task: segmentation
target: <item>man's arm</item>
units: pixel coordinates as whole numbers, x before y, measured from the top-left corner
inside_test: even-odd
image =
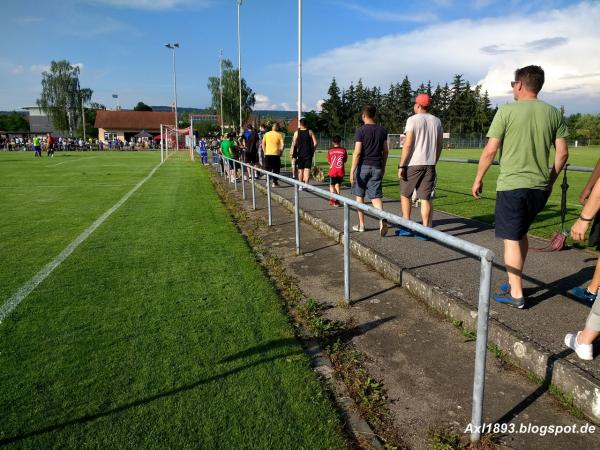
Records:
[[[436,165],[439,160],[440,159],[443,146],[443,131],[440,127],[438,134],[437,146],[436,151]]]
[[[493,162],[501,142],[499,138],[490,138],[483,151],[479,161],[476,177],[472,186],[472,194],[474,198],[479,199],[483,189],[483,179],[487,171]]]
[[[350,181],[351,185],[354,184],[355,178],[355,171],[356,171],[359,159],[362,152],[362,142],[357,141],[356,143],[355,141],[355,148],[352,157],[352,162],[350,174]]]
[[[600,177],[600,158],[599,158],[591,175],[589,179],[581,193],[579,199],[580,204],[584,205],[586,201],[590,195],[593,188],[596,183]]]
[[[297,132],[298,131],[294,132],[294,133],[290,149],[290,159],[294,158],[293,157],[293,151],[295,147],[297,138]]]
[[[568,146],[565,138],[557,138],[554,143],[556,151],[554,165],[550,173],[549,177],[548,190],[551,191],[554,184],[559,175],[567,161],[568,157]]]
[[[574,224],[571,229],[571,235],[573,239],[582,241],[583,240],[588,229],[595,216],[598,212],[600,208],[600,181],[596,181],[596,182],[584,207],[580,215],[580,217]]]
[[[382,171],[382,179],[385,174],[386,167],[389,154],[388,143],[387,145],[387,140],[386,140],[383,145],[383,152]]]
[[[316,153],[316,151],[318,143],[317,139],[313,131],[311,129],[309,132],[312,139],[313,144],[313,148]]]
[[[263,139],[261,141],[261,146],[263,151],[263,155],[265,151],[266,153],[266,140],[263,135]]]
[[[398,178],[406,181],[406,171],[405,167],[413,150],[414,136],[414,132],[410,131],[406,133],[399,166],[398,171]]]

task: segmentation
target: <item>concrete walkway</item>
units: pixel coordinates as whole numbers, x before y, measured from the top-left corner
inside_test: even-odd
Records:
[[[564,294],[571,288],[585,283],[591,279],[597,256],[591,252],[570,249],[556,253],[530,253],[525,269],[525,293],[528,298],[527,307],[521,311],[492,301],[489,339],[508,355],[513,363],[545,380],[545,385],[553,384],[568,396],[572,396],[574,404],[596,422],[600,422],[600,356],[590,362],[581,361],[562,343],[565,333],[581,329],[590,308]],[[475,329],[479,281],[479,261],[434,242],[425,242],[409,237],[395,237],[393,227],[383,239],[379,236],[378,221],[368,218],[366,233],[351,232],[351,246],[353,253],[387,278],[398,283],[436,309],[470,328]],[[497,256],[493,271],[492,290],[507,279],[502,266],[502,242],[494,238],[494,229],[487,224],[442,213],[436,212],[434,216],[434,228],[491,249]],[[308,192],[299,193],[303,219],[340,243],[343,227],[343,209],[328,206],[328,201]],[[273,188],[273,201],[281,203],[289,208],[293,201],[293,189],[290,185]],[[385,198],[383,207],[388,211],[399,214],[400,208],[399,201]],[[530,241],[531,247],[544,247],[547,242],[533,237]],[[257,182],[257,196],[264,190],[264,180]],[[250,183],[246,182],[247,200],[251,199]],[[420,220],[418,209],[413,209],[413,220]],[[356,213],[351,212],[351,222],[357,224]],[[344,188],[342,194],[350,197],[349,188]],[[327,184],[320,184],[321,188],[328,190]]]

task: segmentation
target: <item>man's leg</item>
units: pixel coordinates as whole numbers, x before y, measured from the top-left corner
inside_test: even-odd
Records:
[[[594,274],[592,279],[587,289],[595,295],[600,287],[600,257],[597,261],[597,262]]]
[[[410,220],[411,216],[412,204],[411,198],[410,197],[406,197],[403,195],[401,195],[401,204],[402,214],[403,218]]]
[[[504,260],[509,282],[511,289],[511,294],[513,298],[523,298],[522,279],[522,273],[528,250],[528,239],[526,234],[519,241],[504,239]]]
[[[421,204],[420,208],[423,226],[432,227],[432,215],[433,211],[431,201],[429,200],[425,200],[421,199]]]
[[[310,180],[310,170],[309,168],[305,168],[304,170],[303,168],[303,181],[308,184]]]
[[[364,228],[365,219],[364,218],[364,213],[361,209],[357,210],[359,225],[359,226]],[[364,204],[364,197],[361,197],[357,196],[356,199],[357,202],[363,204]]]

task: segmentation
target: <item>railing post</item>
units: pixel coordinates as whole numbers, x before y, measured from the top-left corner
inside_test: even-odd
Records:
[[[245,184],[244,179],[245,175],[245,171],[246,167],[245,167],[244,163],[240,163],[241,165],[241,174],[242,192],[242,196],[243,200],[246,200]]]
[[[473,387],[473,400],[471,424],[474,430],[471,434],[471,442],[476,442],[480,440],[481,436],[480,426],[482,425],[483,415],[483,407],[485,380],[485,372],[487,351],[488,331],[489,308],[491,285],[491,281],[492,261],[481,256],[481,267],[479,297],[477,320],[477,328],[476,351]]]
[[[294,183],[294,205],[295,227],[296,249],[296,255],[301,255],[300,244],[300,223],[299,216],[300,218],[299,207],[299,194],[298,185]]]
[[[347,203],[344,203],[344,220],[343,237],[344,259],[344,300],[346,304],[350,304],[350,254],[349,241],[350,243],[349,234],[349,207]]]
[[[237,190],[237,171],[236,162],[233,158],[232,160],[233,166],[233,175],[234,185],[234,189]]]
[[[256,195],[255,186],[256,172],[254,167],[252,167],[252,178],[251,182],[252,194],[252,204],[253,210],[256,210]]]
[[[272,220],[271,199],[271,185],[270,176],[268,173],[266,177],[267,191],[267,198],[268,218],[268,226],[272,226]]]

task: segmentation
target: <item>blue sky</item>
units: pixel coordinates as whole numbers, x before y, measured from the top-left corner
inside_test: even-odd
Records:
[[[304,108],[316,109],[334,75],[343,86],[362,77],[366,84],[386,87],[407,75],[416,84],[430,80],[434,83],[450,81],[454,73],[463,73],[473,84],[482,83],[499,105],[509,101],[510,81],[515,67],[538,63],[546,69],[547,79],[542,98],[556,105],[565,105],[567,112],[600,112],[600,34],[596,31],[600,18],[600,1],[536,0],[440,0],[418,1],[384,0],[304,0]],[[206,82],[209,76],[218,74],[218,53],[220,48],[237,65],[235,0],[2,0],[3,38],[0,42],[0,109],[14,109],[34,104],[40,90],[41,73],[51,60],[66,59],[82,66],[81,84],[94,90],[94,100],[109,106],[113,105],[112,93],[118,93],[122,107],[130,108],[140,100],[153,105],[166,105],[172,102],[171,54],[163,44],[178,41],[182,47],[177,52],[178,100],[179,106],[202,107],[211,104]],[[260,109],[296,109],[297,0],[245,0],[241,10],[242,64],[243,75],[256,93]]]

